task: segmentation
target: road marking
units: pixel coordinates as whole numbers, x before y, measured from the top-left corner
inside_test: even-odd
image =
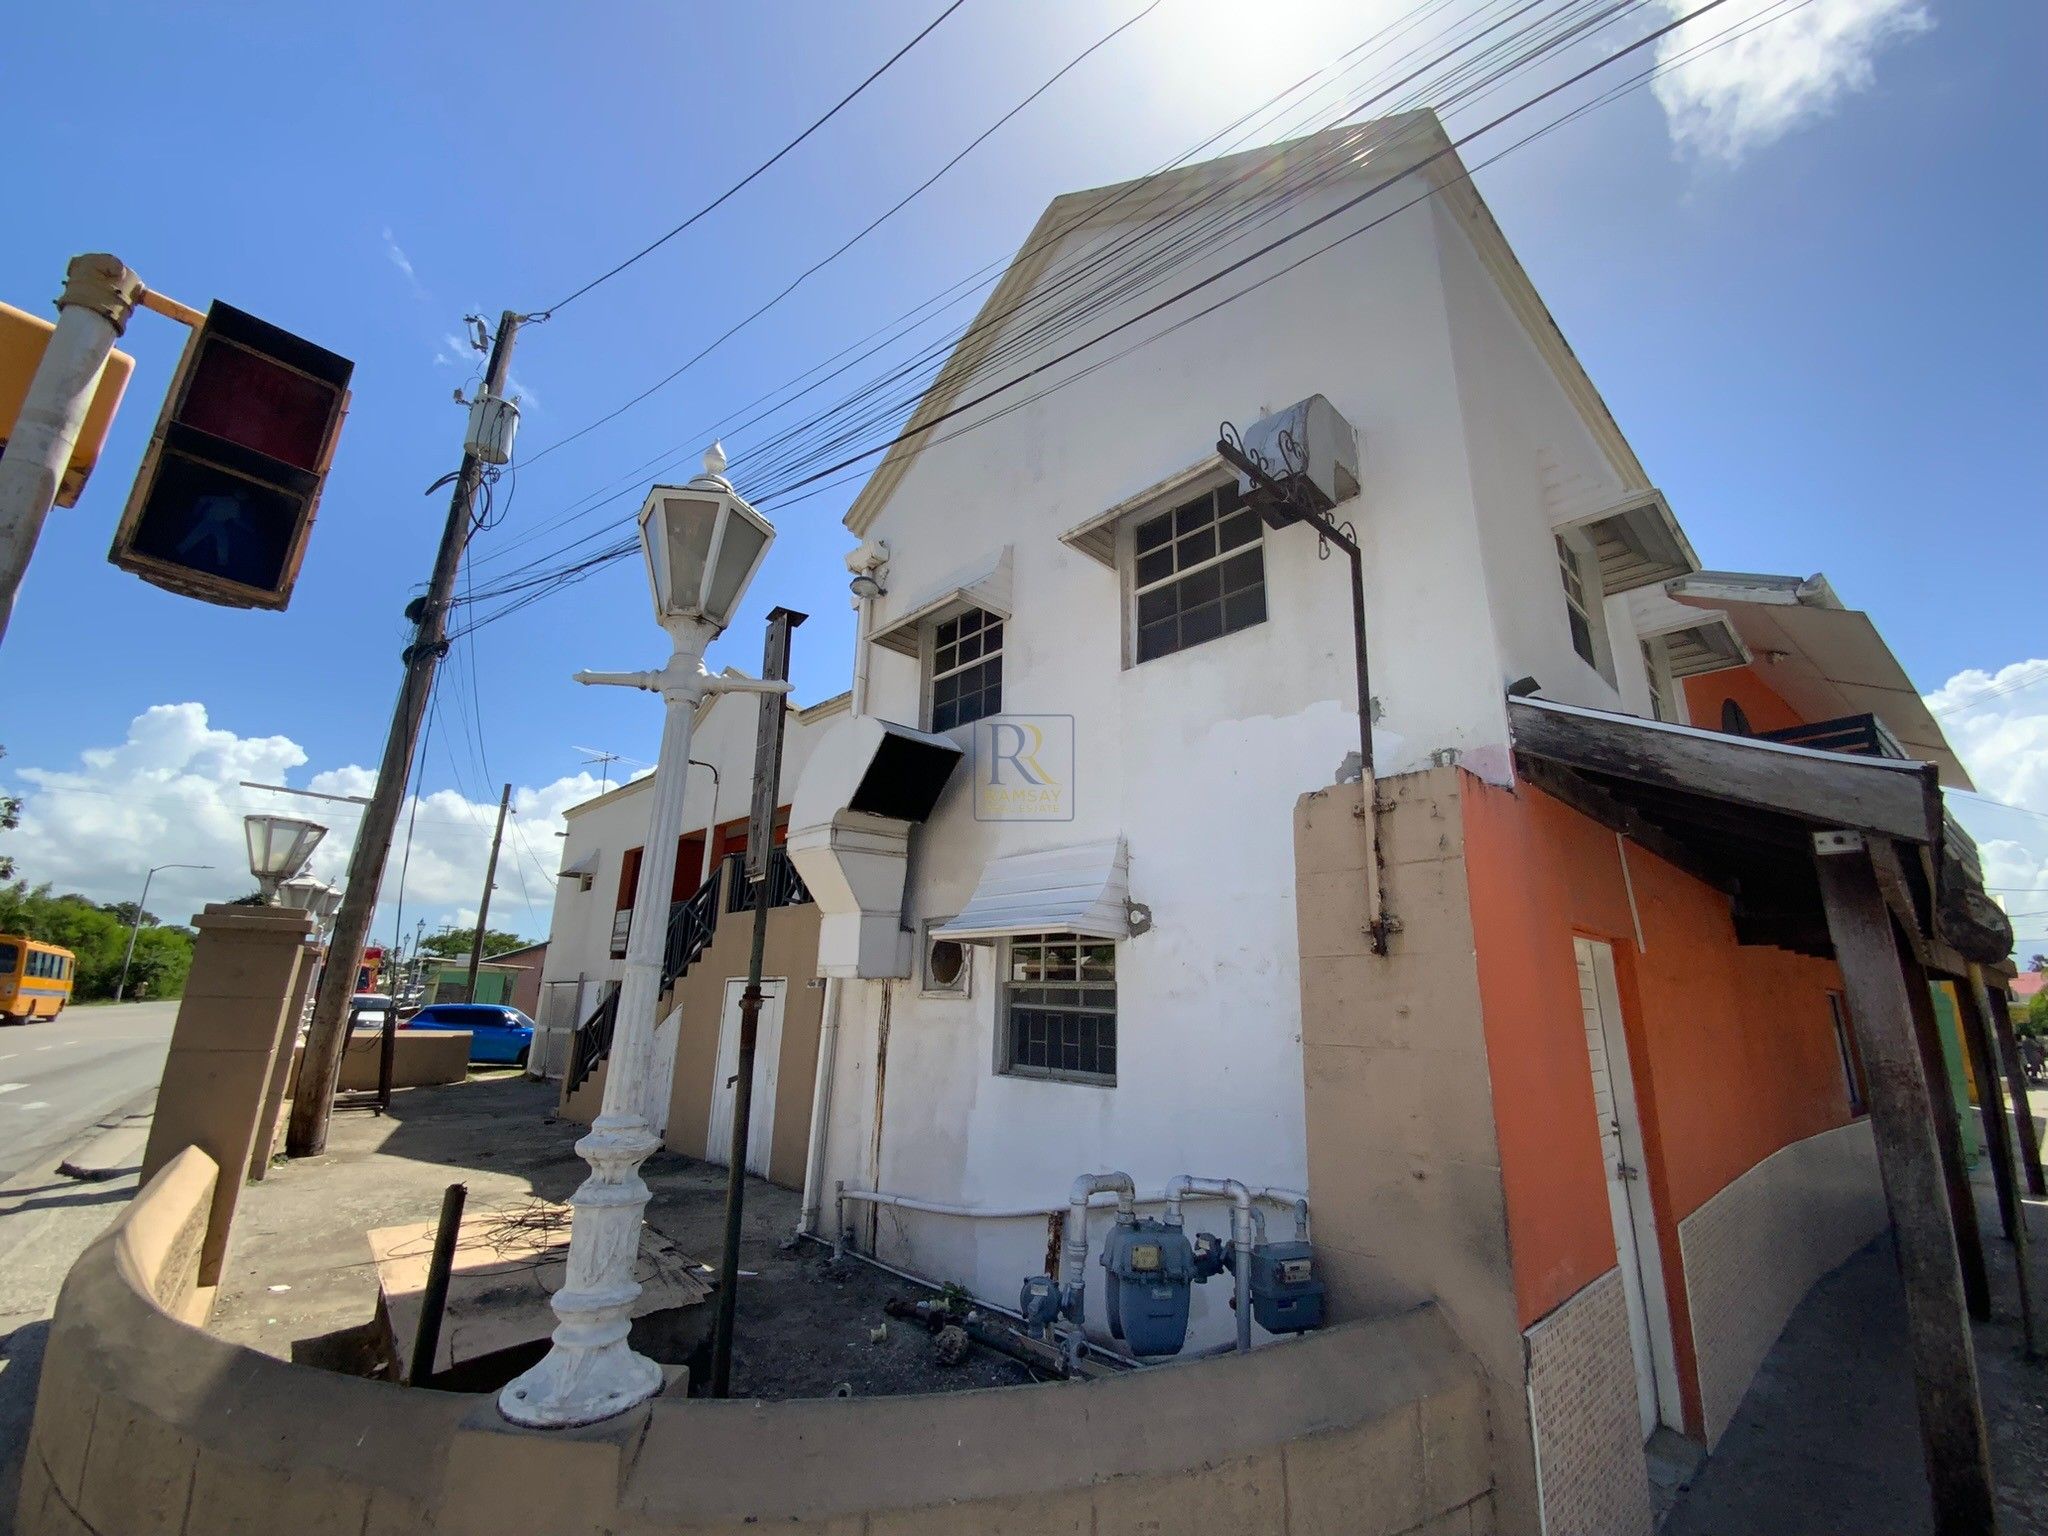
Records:
[[[32,1101],[24,1103],[13,1104],[10,1107],[23,1111],[35,1111],[49,1107],[48,1101]]]
[[[0,1083],[0,1094],[17,1091],[27,1086],[24,1082],[10,1082],[8,1083]]]

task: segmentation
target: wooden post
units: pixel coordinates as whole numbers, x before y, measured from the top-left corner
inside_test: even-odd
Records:
[[[2033,1360],[2038,1354],[2033,1305],[2025,1212],[2019,1193],[2011,1143],[2012,1124],[2006,1117],[1991,1038],[1989,989],[1982,966],[1972,962],[1962,988],[1964,1029],[1980,1091],[1980,1102],[1992,1158],[2005,1236],[2012,1243],[2025,1356]]]
[[[1935,1134],[1968,1311],[1972,1320],[1988,1321],[1991,1315],[1989,1281],[1954,1094],[1940,1040],[1940,1022],[1933,1005],[1932,982],[1894,912],[1894,949],[1906,989],[1927,1090],[1925,1109]]]
[[[2002,985],[1988,989],[1992,1030],[2005,1070],[2008,1090],[2013,1095],[2020,1152],[2030,1194],[2036,1198],[2048,1198],[2048,1183],[2044,1178],[2038,1134],[2032,1114],[2024,1065],[2010,1018],[2006,989]]]
[[[1947,1211],[1948,1198],[1929,1105],[1933,1092],[1922,1065],[1909,983],[1868,850],[1856,832],[1815,834],[1816,866],[1827,924],[1849,1001],[1850,1017],[1864,1065],[1874,1138],[1903,1281],[1924,1454],[1938,1536],[1990,1533],[1995,1530],[1995,1508],[1988,1443],[1956,1244]]]
[[[1988,1005],[1980,967],[1972,963],[1964,976],[1956,979],[1959,1024],[1978,1093],[1978,1102],[2005,1238],[2013,1240],[2018,1209],[2014,1165],[2002,1090],[1989,1036]]]

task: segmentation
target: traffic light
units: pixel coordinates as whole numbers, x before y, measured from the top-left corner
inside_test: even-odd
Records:
[[[352,362],[217,300],[189,341],[109,553],[110,562],[164,588],[226,607],[287,608],[348,401]]]

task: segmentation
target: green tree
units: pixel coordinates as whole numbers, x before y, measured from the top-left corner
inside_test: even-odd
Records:
[[[18,828],[22,803],[19,797],[0,795],[0,831]],[[10,855],[0,854],[0,882],[13,879],[15,862]],[[5,747],[0,745],[0,758],[5,756]]]
[[[424,936],[419,947],[421,952],[447,958],[467,958],[474,944],[476,929],[472,926],[465,928],[450,928]],[[484,937],[484,956],[488,958],[526,946],[528,941],[515,934],[497,930],[487,930]]]
[[[133,903],[98,904],[77,893],[54,894],[48,883],[32,888],[23,880],[0,886],[0,932],[17,933],[70,949],[76,958],[74,997],[83,1000],[112,997],[118,984],[130,929],[122,914],[133,912]],[[150,924],[137,933],[135,961],[130,973],[130,992],[161,998],[179,995],[189,970],[194,936],[190,930],[172,925]]]
[[[2016,1012],[2013,1020],[2016,1035],[2048,1036],[2048,987],[2030,998],[2025,1008]]]

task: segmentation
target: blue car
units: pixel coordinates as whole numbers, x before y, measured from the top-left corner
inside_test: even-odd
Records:
[[[509,1064],[523,1067],[528,1061],[535,1023],[520,1010],[505,1005],[465,1004],[433,1004],[414,1014],[404,1027],[416,1030],[462,1030],[471,1032],[470,1063]]]

